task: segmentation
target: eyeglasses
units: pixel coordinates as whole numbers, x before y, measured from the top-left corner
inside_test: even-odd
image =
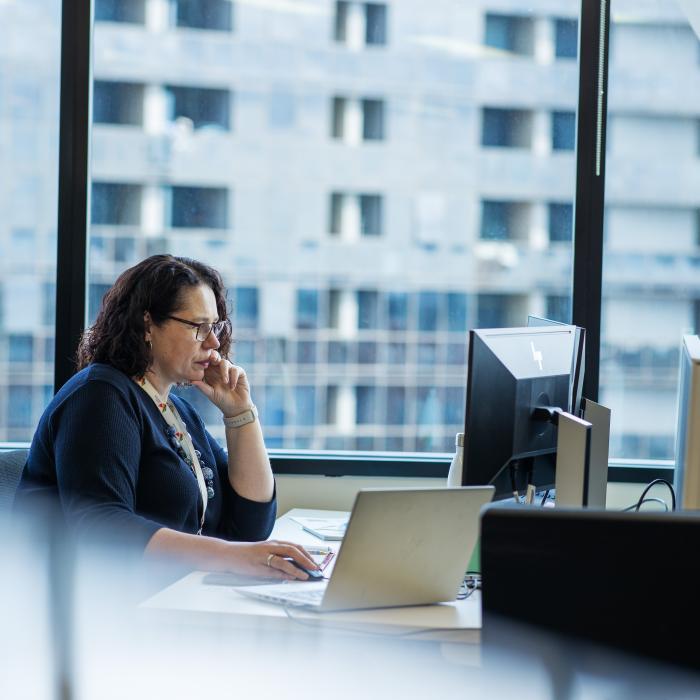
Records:
[[[167,316],[166,318],[188,325],[196,329],[196,340],[202,342],[206,340],[212,331],[217,339],[221,336],[225,329],[229,327],[229,320],[220,321],[213,323],[204,322],[202,323],[196,323],[188,320],[173,316]]]

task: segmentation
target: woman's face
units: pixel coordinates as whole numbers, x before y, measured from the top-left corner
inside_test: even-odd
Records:
[[[149,376],[160,393],[165,393],[173,384],[202,380],[212,354],[219,346],[219,342],[212,331],[204,341],[197,341],[196,336],[197,329],[179,321],[167,319],[159,325],[153,324],[147,314],[146,321],[146,339],[151,341],[153,359]],[[172,315],[193,323],[213,323],[219,320],[215,296],[211,288],[206,285],[187,288],[182,295],[182,302],[177,310],[173,311]]]

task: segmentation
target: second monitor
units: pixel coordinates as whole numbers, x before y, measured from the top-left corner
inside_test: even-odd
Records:
[[[538,490],[554,489],[555,483],[558,417],[563,412],[578,416],[576,392],[572,392],[572,359],[577,351],[577,327],[573,325],[556,325],[552,326],[470,330],[465,431],[464,462],[462,476],[462,485],[493,484],[496,488],[496,499],[511,497],[514,492],[524,492],[530,484]]]

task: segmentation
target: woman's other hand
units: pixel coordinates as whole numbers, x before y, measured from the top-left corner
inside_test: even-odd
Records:
[[[270,540],[261,542],[249,543],[230,543],[231,556],[227,568],[231,572],[248,576],[265,577],[282,580],[307,580],[309,575],[290,562],[288,558],[292,559],[305,569],[318,569],[317,565],[301,545],[279,540]]]

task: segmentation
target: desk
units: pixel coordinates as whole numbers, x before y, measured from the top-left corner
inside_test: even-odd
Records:
[[[142,603],[142,608],[148,610],[177,612],[191,619],[211,617],[232,616],[239,627],[274,630],[289,629],[290,625],[346,633],[353,632],[447,642],[475,645],[479,642],[481,623],[481,599],[478,591],[465,600],[435,605],[325,613],[293,609],[288,616],[282,606],[256,601],[238,594],[233,587],[204,583],[205,572],[195,570]],[[327,545],[337,551],[341,542],[324,542],[303,530],[293,517],[322,517],[347,516],[346,512],[303,509],[293,509],[277,520],[271,537],[311,545]]]

